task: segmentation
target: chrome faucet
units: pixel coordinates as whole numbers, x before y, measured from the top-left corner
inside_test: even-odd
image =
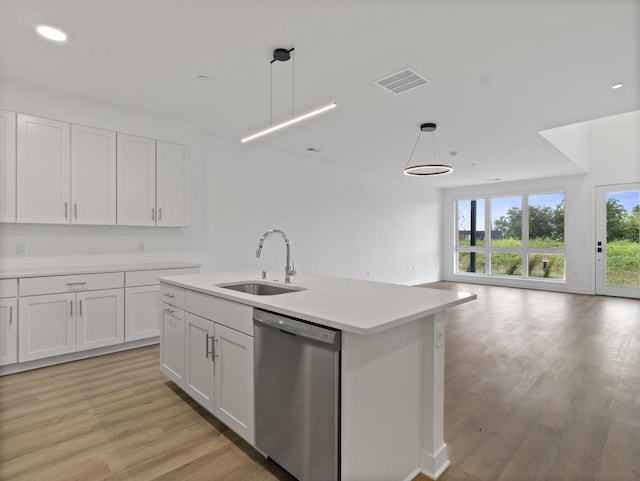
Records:
[[[283,231],[276,229],[271,229],[266,232],[260,237],[258,247],[256,251],[256,257],[260,259],[262,251],[264,242],[271,234],[278,233],[281,235],[285,242],[286,246],[286,255],[285,278],[285,284],[291,284],[291,279],[296,273],[293,262],[291,260],[291,255],[290,251],[291,243],[287,235]]]

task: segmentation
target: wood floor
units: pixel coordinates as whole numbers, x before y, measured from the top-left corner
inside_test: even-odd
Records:
[[[451,465],[440,481],[573,480],[640,481],[640,301],[442,282],[429,287],[476,291],[479,300],[448,310],[446,332],[445,434]],[[158,347],[154,346],[0,378],[0,481],[115,480],[292,481],[291,477],[263,458],[158,373]]]

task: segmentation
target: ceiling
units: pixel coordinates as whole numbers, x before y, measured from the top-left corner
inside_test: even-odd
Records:
[[[453,175],[406,180],[441,187],[463,186],[501,179],[505,181],[579,173],[580,169],[537,133],[564,125],[640,109],[640,0],[348,0],[0,0],[0,76],[184,121],[200,131],[236,140],[292,115],[306,112],[335,100],[339,108],[253,142],[254,145],[400,178],[422,122],[438,122],[437,137],[443,160],[456,168]],[[399,95],[390,94],[373,82],[409,66],[431,82]],[[70,39],[62,46],[38,37],[33,29],[39,23],[55,25],[68,33]],[[295,47],[294,62],[269,64],[274,48]],[[426,136],[419,144],[416,159],[430,155]],[[618,81],[626,85],[619,90],[609,88]],[[322,152],[307,152],[310,146]]]

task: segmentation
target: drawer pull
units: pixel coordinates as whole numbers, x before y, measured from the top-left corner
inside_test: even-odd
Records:
[[[169,314],[173,314],[175,311],[174,309],[164,308],[163,311],[169,313]]]
[[[171,294],[164,293],[163,295],[170,298],[175,298],[175,295]]]
[[[9,320],[10,326],[12,323],[12,318],[13,306],[10,306],[10,311]]]
[[[86,282],[76,282],[72,283],[67,283],[66,285],[70,287],[77,286],[84,286],[88,283]]]

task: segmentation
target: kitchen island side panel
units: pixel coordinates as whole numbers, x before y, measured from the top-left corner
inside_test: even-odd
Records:
[[[382,481],[411,479],[419,472],[421,444],[421,430],[420,399],[421,393],[422,321],[416,321],[372,335],[359,335],[343,331],[342,370],[341,429],[342,481]]]

